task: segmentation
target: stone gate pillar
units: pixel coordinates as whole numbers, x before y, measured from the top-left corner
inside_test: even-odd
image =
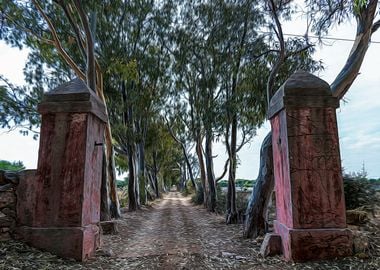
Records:
[[[21,235],[25,241],[34,246],[51,252],[63,257],[67,257],[84,260],[93,255],[99,243],[100,196],[101,184],[103,133],[107,118],[104,105],[92,91],[79,79],[75,79],[45,94],[42,102],[38,105],[38,110],[42,116],[39,154],[37,170],[34,177],[20,182],[19,193],[19,208],[22,213],[18,213]]]
[[[287,260],[301,261],[332,258],[352,255],[352,234],[346,227],[345,206],[343,184],[336,116],[336,109],[339,105],[339,100],[332,96],[329,85],[324,81],[306,72],[298,71],[289,78],[274,95],[270,102],[269,117],[272,128],[272,136],[277,218],[275,225],[275,232],[281,236],[283,254]]]

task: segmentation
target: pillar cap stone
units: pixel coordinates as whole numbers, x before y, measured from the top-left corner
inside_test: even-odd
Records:
[[[268,118],[270,119],[283,109],[288,108],[320,107],[322,108],[331,107],[335,108],[339,107],[339,100],[335,97],[333,97],[329,84],[325,81],[305,71],[300,70],[293,73],[276,92],[271,99],[268,111]]]
[[[108,116],[107,118],[106,109],[103,103],[95,93],[91,90],[88,87],[80,78],[76,78],[59,86],[51,91],[44,93],[42,101],[38,106],[38,112],[43,115],[43,114],[54,113],[61,113],[65,112],[70,113],[92,113],[104,122],[107,122]]]

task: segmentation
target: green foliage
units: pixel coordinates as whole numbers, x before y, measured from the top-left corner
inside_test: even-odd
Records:
[[[226,180],[220,180],[217,184],[217,186],[221,188],[225,188],[228,187],[228,181]]]
[[[365,209],[370,210],[374,209],[375,205],[380,203],[379,197],[372,183],[366,179],[360,178],[352,178],[344,177],[344,187],[346,207],[348,209],[355,209],[360,207],[364,207]]]
[[[367,4],[367,0],[354,0],[353,3],[353,9],[355,13],[359,15],[363,8],[365,8]]]
[[[237,187],[244,188],[252,188],[254,185],[254,181],[246,179],[236,179],[236,183],[235,181]]]
[[[117,183],[117,188],[124,188],[128,187],[128,178],[124,179],[126,180],[117,180],[116,185]]]
[[[375,179],[367,179],[368,174],[363,163],[360,171],[354,172],[343,173],[344,186],[345,200],[346,204],[346,208],[352,210],[360,207],[368,210],[372,210],[376,204],[380,203],[380,197],[377,193],[376,189],[376,185],[379,181]]]
[[[250,193],[244,192],[237,192],[236,195],[236,204],[238,215],[238,219],[241,223],[243,221],[244,215],[246,211],[246,208],[248,204],[248,200],[250,195]],[[221,187],[218,184],[217,189],[217,197],[216,212],[219,214],[224,215],[226,212],[227,202],[227,198],[226,193],[222,191]]]
[[[198,190],[194,193],[191,199],[192,202],[197,205],[202,205],[204,201],[204,194],[203,189],[201,185],[200,184]]]
[[[254,180],[244,179],[236,179],[235,183],[236,187],[243,188],[251,188],[253,187],[255,182]],[[228,181],[226,180],[221,180],[218,182],[218,186],[221,188],[227,188],[228,186]]]
[[[195,190],[191,182],[192,181],[187,181],[185,186],[183,190],[182,189],[182,194],[183,196],[187,196],[191,194],[194,195],[195,191]],[[199,179],[194,180],[197,182],[200,187],[200,183]]]
[[[376,179],[373,178],[369,179],[369,180],[371,184],[375,184],[380,185],[380,178]]]
[[[22,161],[14,161],[12,162],[4,160],[0,160],[0,170],[14,171],[18,171],[26,169]]]
[[[127,207],[128,203],[128,186],[124,186],[126,187],[118,188],[117,192],[119,200],[120,206],[121,207]]]
[[[34,129],[34,127],[38,127],[40,123],[40,117],[37,111],[37,106],[42,94],[42,90],[38,86],[32,87],[20,87],[10,83],[7,79],[0,75],[0,127],[9,129],[20,128],[23,135],[28,135],[30,131],[36,140],[38,133]]]

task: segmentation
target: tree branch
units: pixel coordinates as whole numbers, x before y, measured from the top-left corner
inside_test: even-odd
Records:
[[[372,29],[374,26],[378,28],[377,23],[373,24],[374,17],[376,12],[378,0],[370,0],[367,6],[363,12],[357,16],[357,22],[358,24],[355,41],[352,48],[349,56],[344,66],[331,85],[331,89],[333,96],[342,99],[356,78],[359,73],[362,64],[369,45],[372,34]]]
[[[372,34],[378,30],[380,26],[380,20],[376,21],[372,26],[371,31]]]
[[[86,79],[87,77],[87,83],[89,88],[96,92],[96,74],[95,65],[94,44],[93,33],[91,32],[87,17],[84,11],[80,0],[74,0],[74,3],[78,11],[82,25],[83,26],[86,37],[87,53],[87,74]]]
[[[58,4],[61,7],[65,14],[75,34],[75,37],[77,41],[78,46],[83,57],[86,59],[86,55],[85,46],[83,40],[83,38],[80,33],[78,26],[75,22],[73,16],[71,12],[71,9],[68,9],[63,0],[54,0],[54,2]],[[69,6],[71,5],[69,4],[68,4]]]
[[[269,0],[268,4],[271,12],[271,14],[275,22],[276,28],[274,28],[274,30],[278,39],[280,47],[278,59],[277,60],[271,71],[267,81],[267,85],[266,89],[267,95],[267,106],[269,107],[270,100],[273,94],[273,88],[275,80],[275,78],[281,66],[285,60],[285,43],[281,24],[277,13],[277,9],[276,5],[273,0]]]
[[[215,180],[216,183],[220,181],[226,174],[228,170],[228,166],[230,159],[228,158],[225,162],[224,166],[224,170],[222,174],[217,178]]]
[[[83,80],[87,77],[84,74],[72,59],[63,48],[57,34],[55,29],[54,26],[49,18],[46,14],[42,9],[37,0],[32,0],[32,2],[37,9],[40,14],[44,19],[48,25],[49,28],[54,40],[55,46],[68,65],[72,68],[77,75],[77,76]]]

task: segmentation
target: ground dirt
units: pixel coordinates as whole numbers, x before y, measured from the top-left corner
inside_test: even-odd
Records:
[[[188,197],[183,197],[179,192],[170,192],[164,198],[137,212],[125,212],[119,222],[119,234],[102,236],[102,249],[98,251],[96,257],[85,263],[79,263],[71,260],[61,259],[49,253],[39,251],[19,242],[11,241],[0,243],[0,269],[161,269],[269,269],[366,269],[380,269],[380,231],[376,227],[380,224],[375,224],[375,228],[367,224],[370,228],[357,228],[358,230],[365,229],[371,242],[365,255],[337,260],[297,264],[285,262],[279,256],[270,258],[262,258],[259,254],[261,239],[254,240],[242,238],[242,225],[225,225],[223,217],[209,213],[200,206],[193,206]]]

